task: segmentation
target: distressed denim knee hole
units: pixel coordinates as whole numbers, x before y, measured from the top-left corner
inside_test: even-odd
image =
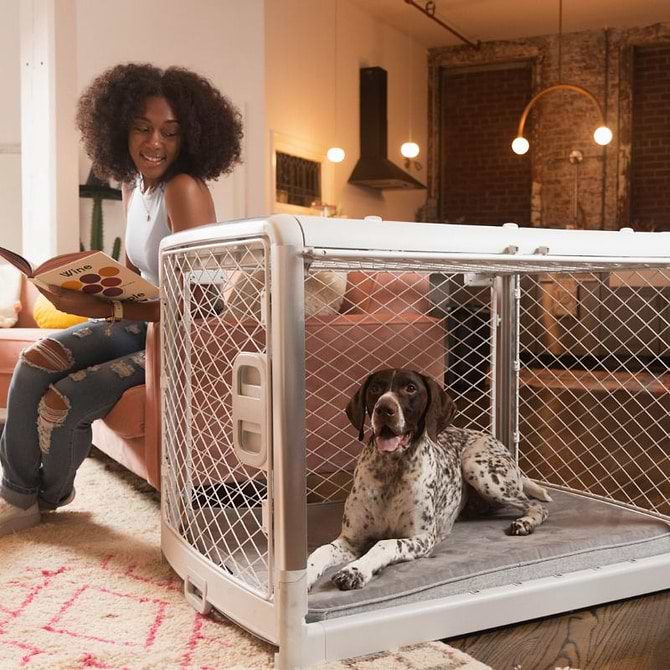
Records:
[[[144,369],[146,365],[145,351],[141,351],[131,355],[131,360],[140,368]]]
[[[110,367],[119,377],[123,378],[128,377],[135,372],[135,368],[126,360],[120,360],[112,363]]]
[[[56,340],[45,338],[38,341],[22,352],[20,358],[24,362],[29,366],[47,372],[58,372],[68,369],[73,363],[73,357],[71,352],[66,347]]]
[[[40,451],[45,454],[49,453],[51,442],[51,436],[54,429],[62,425],[66,419],[70,409],[70,400],[53,386],[50,386],[48,391],[42,398],[38,406],[38,414],[37,425],[39,445]]]

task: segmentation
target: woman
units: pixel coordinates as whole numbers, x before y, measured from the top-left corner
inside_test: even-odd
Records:
[[[79,100],[77,122],[97,176],[121,180],[126,219],[126,265],[157,285],[160,242],[167,234],[216,221],[213,201],[205,181],[231,171],[240,158],[241,125],[239,112],[205,79],[185,69],[172,67],[164,70],[145,64],[120,64],[97,77]],[[40,523],[42,513],[66,505],[73,500],[75,472],[91,448],[91,422],[105,415],[128,388],[144,383],[144,351],[147,321],[160,320],[159,302],[107,304],[90,295],[53,288],[43,292],[58,310],[95,319],[43,339],[24,351],[14,373],[9,391],[6,423],[0,444],[0,458],[3,474],[0,490],[0,536]]]

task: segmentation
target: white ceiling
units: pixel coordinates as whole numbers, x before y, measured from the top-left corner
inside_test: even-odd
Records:
[[[472,41],[504,40],[558,33],[559,0],[435,0],[436,16]],[[630,26],[644,26],[662,22],[670,22],[670,0],[563,0],[563,33],[585,30]],[[460,40],[405,0],[351,0],[370,14],[403,32],[408,33],[426,47],[433,47],[462,44]],[[425,0],[415,0],[423,8],[426,4]]]

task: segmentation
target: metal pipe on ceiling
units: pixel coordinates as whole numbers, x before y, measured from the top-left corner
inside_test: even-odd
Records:
[[[430,0],[424,3],[424,6],[416,0],[404,0],[406,4],[410,5],[417,9],[451,33],[456,37],[465,43],[475,48],[479,48],[480,44],[479,40],[473,42],[473,41],[469,39],[437,17],[435,13],[436,9],[434,1]]]

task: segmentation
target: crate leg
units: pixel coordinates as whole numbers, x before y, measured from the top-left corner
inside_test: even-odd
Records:
[[[280,573],[277,587],[277,608],[279,639],[279,650],[275,656],[275,670],[308,670],[308,666],[304,664],[305,652],[305,627],[304,620],[307,609],[307,593],[306,570],[286,571]]]

